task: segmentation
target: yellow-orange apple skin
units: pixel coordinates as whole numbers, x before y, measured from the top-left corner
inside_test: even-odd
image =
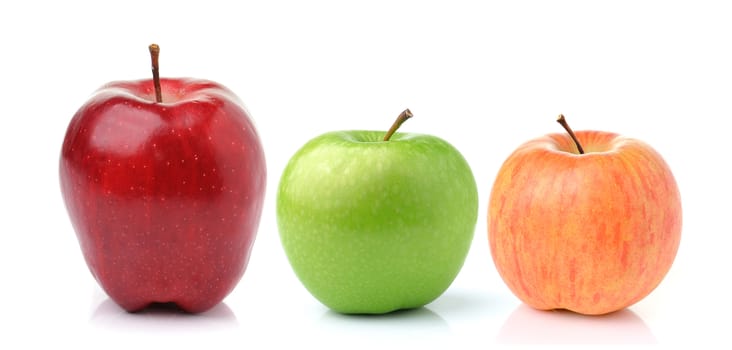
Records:
[[[641,300],[659,285],[674,261],[681,240],[682,214],[680,194],[673,174],[661,155],[646,143],[612,133],[596,131],[579,131],[576,135],[586,154],[580,154],[571,138],[565,134],[550,134],[523,144],[510,155],[499,170],[489,199],[488,218],[488,238],[493,259],[498,272],[513,293],[526,304],[540,310],[565,309],[588,315],[604,314],[623,309]]]

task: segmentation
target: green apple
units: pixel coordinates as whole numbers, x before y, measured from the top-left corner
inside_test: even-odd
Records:
[[[326,133],[309,141],[291,158],[281,177],[277,198],[277,220],[282,244],[294,272],[309,292],[326,306],[339,313],[377,314],[424,306],[439,297],[449,286],[460,271],[472,242],[478,211],[478,197],[476,183],[469,165],[460,153],[449,143],[435,136],[394,132],[412,114],[406,109],[387,133],[376,131],[343,131]]]

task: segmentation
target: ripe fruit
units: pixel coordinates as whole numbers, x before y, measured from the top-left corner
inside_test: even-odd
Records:
[[[603,314],[622,309],[639,301],[656,288],[672,265],[680,242],[682,215],[680,195],[672,172],[660,155],[646,143],[607,132],[585,131],[573,134],[567,125],[568,134],[551,134],[525,143],[509,156],[498,172],[489,201],[488,236],[492,255],[498,271],[511,290],[524,302],[537,309],[566,309],[585,314]],[[588,151],[582,155],[580,144]],[[559,122],[565,124],[564,117],[560,116]]]
[[[445,141],[434,136],[393,132],[412,114],[406,109],[387,134],[377,131],[350,131],[330,132],[312,139],[291,158],[280,180],[277,202],[277,218],[282,244],[296,274],[307,289],[321,302],[337,312],[379,314],[401,309],[420,307],[434,300],[448,288],[462,267],[471,243],[477,218],[478,199],[477,188],[469,165],[457,150]]]
[[[110,83],[98,90],[76,113],[68,126],[60,157],[60,179],[62,195],[89,269],[111,299],[128,311],[139,310],[152,303],[174,303],[188,312],[202,312],[216,305],[235,287],[245,270],[259,223],[266,180],[266,169],[262,146],[252,121],[239,100],[232,92],[215,82],[193,79],[159,79],[157,71],[157,45],[151,45],[154,79]]]

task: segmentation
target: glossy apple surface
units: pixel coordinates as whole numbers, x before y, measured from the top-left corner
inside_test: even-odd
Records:
[[[327,133],[313,139],[305,145],[291,158],[280,180],[277,201],[277,217],[282,245],[297,276],[312,295],[329,308],[341,313],[359,313],[376,314],[422,306],[434,300],[448,288],[462,267],[471,243],[477,218],[478,198],[476,185],[470,167],[458,151],[445,141],[433,136],[397,132],[389,141],[381,141],[385,133],[376,131],[344,131]]]
[[[603,314],[622,309],[639,301],[657,287],[669,270],[675,258],[681,237],[682,213],[680,195],[673,174],[659,153],[646,143],[607,132],[586,131],[575,134],[587,153],[578,155],[577,147],[568,135],[552,134],[525,143],[509,156],[499,171],[490,196],[488,218],[488,237],[494,262],[501,276],[513,293],[530,306],[539,309],[566,309],[585,314]]]
[[[152,303],[174,303],[188,312],[205,311],[220,302],[238,283],[246,267],[259,223],[266,181],[266,168],[261,142],[250,117],[237,97],[225,87],[210,81],[190,79],[161,79],[163,102],[157,104],[152,80],[109,83],[97,91],[76,113],[68,126],[60,156],[60,183],[65,204],[89,269],[111,299],[128,311],[139,310]]]

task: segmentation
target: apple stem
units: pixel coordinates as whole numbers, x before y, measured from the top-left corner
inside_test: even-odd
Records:
[[[388,131],[384,137],[383,141],[389,141],[390,139],[400,126],[407,120],[413,116],[412,112],[408,109],[406,109],[402,112],[401,112]]]
[[[563,114],[560,114],[557,119],[557,122],[562,125],[562,126],[567,132],[571,138],[574,142],[579,152],[579,154],[583,154],[585,153],[575,134],[571,128],[569,126]]]
[[[159,62],[158,64],[160,49],[158,45],[153,43],[149,47],[149,51],[151,56],[152,66],[153,81],[154,85],[156,102],[158,103],[162,103],[162,92],[160,83],[159,70]]]

